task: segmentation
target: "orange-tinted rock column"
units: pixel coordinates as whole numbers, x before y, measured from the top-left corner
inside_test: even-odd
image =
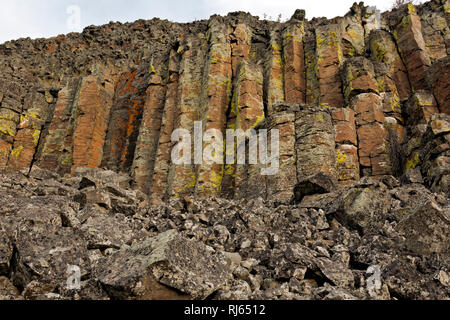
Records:
[[[204,131],[211,129],[216,129],[224,135],[227,121],[226,113],[231,99],[232,81],[232,74],[231,51],[228,26],[217,19],[211,19],[208,35],[210,42],[210,50],[205,73],[206,75],[206,85],[202,97],[202,118]],[[198,166],[198,177],[195,190],[197,195],[201,197],[205,197],[214,196],[220,194],[224,171],[224,164],[216,163],[208,163],[204,161]],[[204,143],[204,148],[207,148],[210,144]]]

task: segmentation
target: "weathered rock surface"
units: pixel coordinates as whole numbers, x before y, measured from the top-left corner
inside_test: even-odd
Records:
[[[305,11],[299,10],[285,23],[263,20],[241,11],[185,24],[156,19],[88,27],[84,31],[47,39],[21,39],[0,44],[0,299],[145,299],[150,298],[277,299],[448,299],[450,160],[449,62],[450,40],[448,0],[432,0],[418,6],[409,4],[378,16],[372,8],[355,3],[345,17],[305,19]],[[172,161],[172,133],[176,128],[190,134],[210,129],[223,138],[231,128],[246,132],[245,144],[253,130],[267,130],[269,150],[278,149],[276,174],[261,175],[266,163],[223,162],[235,148],[224,146],[218,153],[219,161],[178,164]],[[380,267],[382,288],[367,289],[368,267]],[[68,267],[77,266],[81,269],[79,289],[67,288]],[[207,151],[216,141],[205,139],[197,152]],[[279,146],[272,146],[274,130],[279,132]],[[199,156],[192,147],[191,161]],[[246,161],[255,156],[246,150]]]
[[[407,5],[378,16],[362,4],[354,4],[348,14],[332,20],[320,19],[307,20],[301,9],[286,23],[264,21],[243,12],[233,13],[225,17],[214,16],[208,21],[180,24],[156,19],[125,24],[115,23],[49,39],[11,41],[0,46],[0,170],[31,172],[36,167],[63,173],[73,173],[79,168],[105,168],[132,176],[131,184],[158,203],[171,197],[194,196],[198,197],[223,196],[234,198],[253,196],[269,199],[279,196],[283,202],[292,195],[283,185],[291,175],[297,180],[320,171],[334,175],[340,184],[354,183],[362,176],[380,177],[389,173],[399,177],[409,170],[408,163],[416,155],[411,144],[405,149],[402,145],[421,139],[415,126],[428,124],[433,115],[448,114],[448,54],[449,50],[448,5],[445,1],[434,0],[418,6]],[[174,164],[170,157],[175,144],[171,140],[172,131],[179,128],[194,134],[194,121],[200,121],[202,130],[213,129],[224,137],[227,129],[249,130],[259,128],[282,130],[280,169],[275,177],[262,177],[257,173],[262,167],[220,163]],[[438,183],[432,180],[442,160],[426,166],[433,176],[426,184],[447,183],[447,175],[439,172]],[[280,105],[300,106],[287,115],[278,112]],[[231,150],[223,150],[224,159]],[[330,120],[328,107],[333,107]],[[205,141],[203,150],[210,146]],[[317,132],[310,136],[308,130]],[[259,126],[266,119],[266,126]]]
[[[316,189],[291,203],[258,199],[227,200],[218,198],[198,199],[187,197],[152,206],[145,196],[140,197],[125,184],[125,176],[105,170],[77,170],[77,175],[60,177],[44,170],[34,172],[35,177],[47,177],[44,181],[18,174],[1,175],[0,184],[1,203],[0,218],[2,245],[0,252],[0,299],[325,299],[447,299],[449,294],[448,277],[450,231],[450,199],[443,193],[433,193],[418,183],[403,185],[391,175],[379,180],[365,177],[349,185],[335,185],[329,177],[320,173],[305,179],[305,183],[315,183]],[[138,205],[131,207],[112,207],[80,201],[86,189],[98,189],[107,197],[127,196]],[[377,266],[381,272],[381,289],[367,288],[369,266]],[[79,287],[67,287],[71,283],[71,265],[79,268]]]
[[[156,300],[154,299],[182,298],[183,294],[192,299],[204,299],[222,287],[227,280],[229,273],[225,256],[214,255],[209,252],[206,246],[202,243],[186,239],[173,230],[162,233],[155,238],[149,238],[134,246],[116,253],[108,259],[106,263],[101,266],[99,272],[99,280],[111,297],[118,299],[125,299],[135,296],[139,299]],[[165,289],[163,285],[170,287]]]

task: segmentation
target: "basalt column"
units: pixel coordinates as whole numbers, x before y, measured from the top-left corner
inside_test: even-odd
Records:
[[[304,22],[294,19],[286,28],[283,33],[284,66],[284,79],[285,83],[284,87],[285,95],[285,99],[287,103],[305,103],[306,99],[305,57],[303,43],[304,29]]]
[[[179,91],[178,93],[180,101],[176,111],[175,125],[174,129],[185,129],[190,135],[192,144],[194,141],[194,122],[200,120],[201,104],[201,96],[203,73],[203,67],[207,52],[208,44],[204,35],[190,36],[183,42],[181,47],[182,55],[180,68]],[[196,182],[196,171],[194,161],[194,149],[191,147],[191,152],[190,163],[186,164],[176,165],[172,163],[169,174],[168,187],[168,195],[178,197],[185,195],[193,195]]]
[[[358,143],[356,131],[355,116],[354,110],[348,107],[346,108],[335,108],[332,110],[332,114],[336,135],[336,159],[337,175],[338,181],[344,183],[356,181],[360,178],[360,172],[358,150]]]
[[[232,75],[231,48],[229,36],[229,29],[227,24],[220,21],[220,18],[213,18],[210,22],[208,34],[210,47],[205,74],[206,78],[202,94],[202,109],[201,113],[202,117],[204,131],[214,129],[224,135],[226,124],[226,112],[230,103],[232,84]],[[201,197],[207,197],[216,195],[220,193],[224,171],[224,164],[215,162],[209,163],[204,161],[198,167],[198,177],[195,189],[197,195]],[[213,138],[211,142],[204,142],[203,149],[211,147],[211,143],[218,143]]]
[[[81,87],[82,79],[74,78],[59,92],[52,119],[49,127],[48,132],[39,155],[36,165],[41,168],[51,170],[62,174],[70,172],[73,162],[72,157],[73,137],[77,106]]]
[[[25,93],[19,84],[13,81],[0,81],[0,170],[5,169],[7,164],[17,131],[16,127],[19,123],[20,117],[22,110],[22,100]]]
[[[410,4],[407,7],[407,11],[405,16],[402,16],[395,27],[394,34],[399,50],[407,69],[411,85],[414,90],[418,90],[425,87],[425,72],[430,67],[431,62],[426,49],[425,44],[421,30],[422,28],[420,16],[418,16],[414,5]]]
[[[280,102],[285,100],[284,89],[283,57],[282,48],[282,41],[279,29],[277,29],[271,32],[270,39],[269,47],[266,53],[265,77],[266,81],[266,99],[267,111],[268,115],[272,114],[272,107],[275,103]]]
[[[177,109],[179,105],[179,89],[178,91],[179,81],[180,59],[179,55],[175,50],[171,50],[169,64],[169,79],[166,93],[164,110],[159,137],[158,146],[156,154],[156,159],[153,178],[151,188],[151,195],[156,202],[167,195],[168,178],[171,162],[171,154],[172,144],[171,137],[175,127],[175,121]]]
[[[103,151],[105,155],[102,162],[102,166],[114,170],[129,172],[133,162],[137,139],[142,118],[143,108],[145,101],[149,75],[147,67],[142,64],[139,68],[123,73],[120,77],[117,84],[110,118],[106,140]]]
[[[320,26],[315,29],[316,34],[317,76],[320,94],[319,103],[322,105],[327,105],[331,107],[340,107],[344,106],[344,98],[342,92],[342,85],[339,68],[343,61],[341,42],[340,27],[334,23],[329,25]]]
[[[103,158],[103,148],[114,92],[115,78],[108,69],[99,68],[95,74],[71,81],[59,93],[51,122],[47,134],[43,140],[43,148],[38,153],[36,165],[41,168],[51,170],[57,169],[58,173],[69,173],[80,167],[94,168],[100,166]],[[36,138],[40,137],[36,134]]]
[[[234,192],[237,197],[241,197],[251,193],[256,196],[261,195],[265,198],[266,186],[266,179],[260,175],[260,166],[256,163],[250,163],[250,158],[258,160],[257,156],[258,150],[257,148],[250,150],[249,142],[250,130],[256,128],[265,118],[264,112],[263,95],[263,80],[262,71],[259,66],[245,61],[242,61],[238,69],[238,75],[236,80],[235,89],[232,102],[232,112],[235,116],[235,123],[234,128],[239,132],[246,135],[241,141],[237,140],[235,146],[234,150],[227,150],[227,154],[234,152],[236,156],[236,149],[241,148],[244,150],[242,145],[238,145],[238,143],[245,143],[246,163],[233,165],[234,169]],[[250,191],[249,185],[253,186]],[[230,164],[226,167],[230,169]]]
[[[297,167],[297,176],[299,181],[311,175],[321,172],[335,179],[336,175],[335,133],[329,108],[327,109],[317,106],[307,106],[296,113],[295,126],[296,143],[295,144]]]
[[[107,77],[102,84],[92,75],[83,79],[81,86],[78,102],[78,116],[75,125],[73,148],[73,162],[72,171],[79,167],[94,168],[100,166],[103,156],[103,148],[114,92],[114,83]]]
[[[271,141],[271,137],[272,130],[278,130],[279,134],[279,166],[277,174],[267,176],[267,198],[271,200],[286,202],[290,201],[294,195],[293,191],[297,181],[297,161],[295,145],[296,144],[295,125],[295,108],[294,108],[281,104],[274,107],[274,112],[267,120],[267,125],[268,133],[270,138],[267,140]]]
[[[149,195],[152,183],[159,137],[161,126],[167,88],[165,82],[165,75],[162,69],[163,64],[160,60],[157,65],[155,60],[149,66],[149,72],[151,75],[149,81],[149,86],[146,92],[146,97],[139,134],[136,145],[135,156],[133,164],[133,177],[138,189]]]
[[[51,115],[52,109],[54,106],[54,98],[48,90],[42,93],[33,88],[32,91],[25,96],[24,105],[24,111],[20,118],[19,123],[16,128],[17,130],[9,157],[7,168],[11,170],[28,172],[30,170],[40,141],[44,124]]]

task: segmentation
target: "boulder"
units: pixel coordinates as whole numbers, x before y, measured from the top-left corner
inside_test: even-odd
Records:
[[[0,276],[0,301],[5,300],[20,300],[20,293],[18,289],[11,283],[9,279],[3,276]]]
[[[224,285],[230,274],[227,265],[227,261],[222,255],[211,253],[204,244],[184,238],[174,230],[170,230],[155,237],[147,239],[129,248],[119,251],[101,265],[99,275],[99,280],[106,290],[111,298],[118,299],[148,299],[152,300],[169,299],[205,299]]]
[[[10,268],[10,263],[13,251],[13,245],[8,236],[6,232],[6,231],[0,229],[0,244],[1,242],[0,251],[0,276],[3,275],[8,275]]]
[[[69,266],[77,266],[80,270],[80,280],[91,273],[91,265],[88,252],[87,245],[82,233],[70,228],[64,228],[48,225],[44,230],[33,230],[33,228],[25,228],[19,231],[16,240],[16,251],[13,257],[12,275],[11,278],[14,284],[21,288],[25,288],[30,282],[35,280],[46,285],[51,288],[61,290],[67,287],[67,282],[70,275],[67,271]]]
[[[310,176],[303,179],[298,183],[296,185],[294,189],[294,198],[297,203],[301,202],[304,197],[310,195],[328,193],[332,191],[335,185],[335,181],[332,177],[321,172]]]
[[[396,229],[406,237],[406,244],[408,249],[415,254],[424,255],[428,255],[434,253],[448,253],[450,249],[450,213],[447,208],[442,208],[435,202],[431,200],[423,204],[419,205],[415,208],[411,210],[409,214],[404,219],[400,221]]]

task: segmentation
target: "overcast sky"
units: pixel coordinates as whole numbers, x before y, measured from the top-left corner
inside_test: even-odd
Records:
[[[0,43],[10,40],[25,37],[37,38],[42,37],[49,37],[73,31],[80,31],[88,25],[100,25],[113,21],[130,22],[139,19],[150,19],[154,17],[180,22],[189,22],[194,20],[205,19],[215,13],[223,15],[233,11],[245,11],[261,17],[265,14],[274,20],[282,13],[282,19],[289,18],[297,8],[306,10],[308,20],[314,17],[326,17],[330,18],[346,14],[355,0],[191,0],[98,0],[1,0],[0,11]],[[367,0],[365,5],[375,5],[384,11],[390,8],[394,0]],[[68,29],[76,25],[77,10],[67,11],[73,5],[80,7],[80,30]]]

